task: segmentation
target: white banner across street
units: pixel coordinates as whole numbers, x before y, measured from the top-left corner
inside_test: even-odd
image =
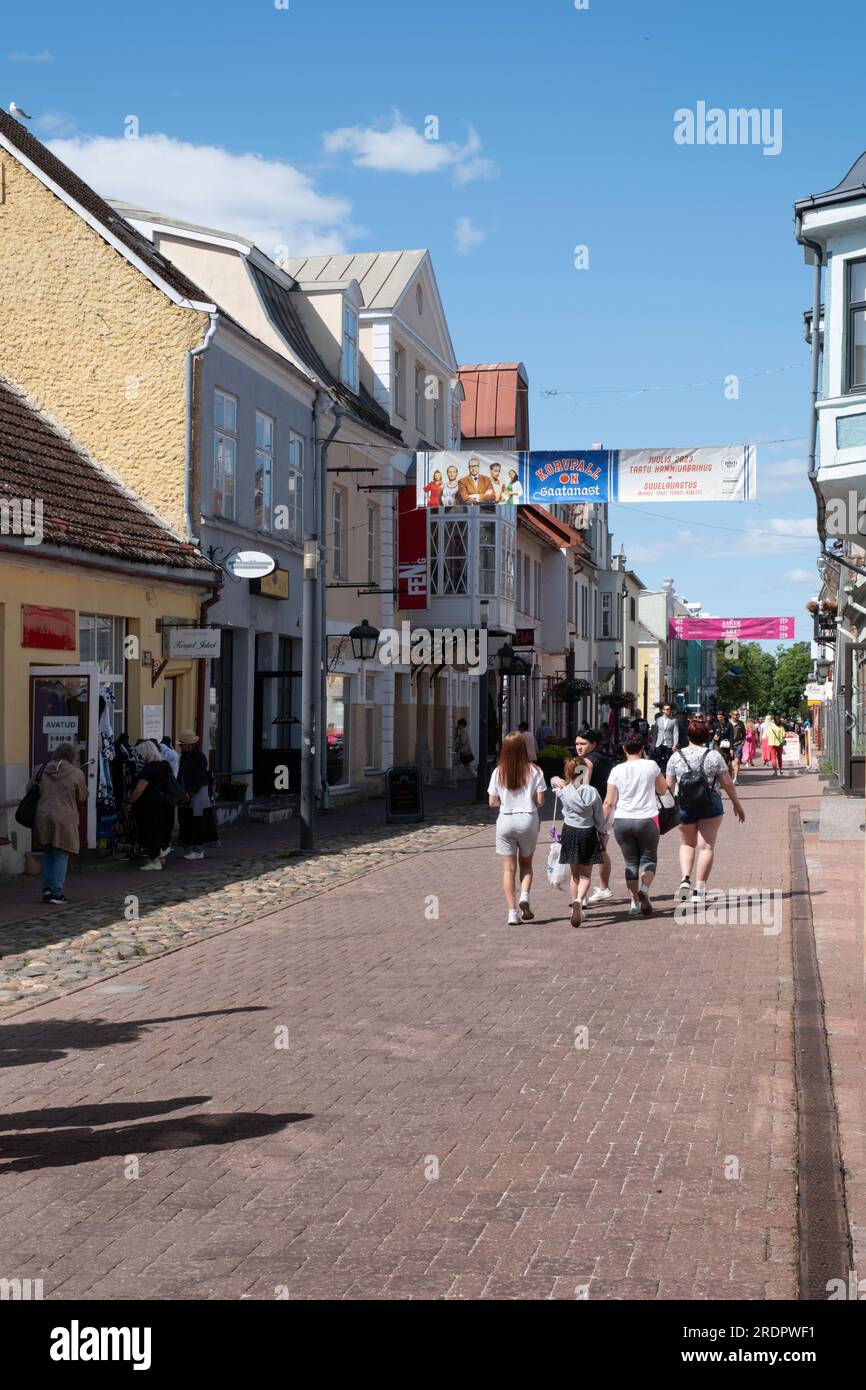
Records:
[[[730,446],[656,450],[618,450],[614,477],[614,501],[622,503],[649,502],[727,502],[752,500],[757,494],[757,451],[754,445]]]

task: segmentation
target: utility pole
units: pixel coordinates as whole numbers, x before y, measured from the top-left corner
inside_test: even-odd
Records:
[[[486,662],[484,668],[480,673],[478,679],[478,708],[476,792],[476,802],[486,803],[488,782],[487,767],[488,723],[487,719],[488,707],[488,672]],[[486,634],[488,626],[488,601],[481,599],[479,605],[479,628]],[[486,657],[487,646],[486,639],[479,642],[479,649],[483,648]]]
[[[304,542],[303,577],[302,658],[302,730],[300,807],[301,829],[301,849],[310,852],[315,848],[316,749],[316,695],[318,676],[316,629],[316,594],[319,570],[319,545],[317,535],[306,535]]]

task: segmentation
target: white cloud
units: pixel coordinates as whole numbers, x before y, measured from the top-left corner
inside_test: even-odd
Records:
[[[806,460],[802,457],[793,457],[771,462],[759,462],[758,471],[758,497],[776,494],[790,493],[799,488],[809,490]]]
[[[8,58],[10,62],[23,63],[48,63],[54,61],[54,54],[47,50],[32,53],[23,51],[9,53]]]
[[[455,242],[458,252],[466,253],[483,242],[485,238],[485,231],[474,226],[471,218],[465,216],[458,218],[455,228]]]
[[[75,132],[77,123],[74,117],[65,112],[49,110],[41,113],[35,117],[33,125],[47,144],[52,139],[71,135]]]
[[[188,221],[240,234],[256,242],[267,254],[274,255],[277,247],[287,247],[289,255],[341,251],[349,240],[364,231],[351,223],[351,204],[344,198],[322,194],[308,175],[289,164],[250,153],[235,154],[219,146],[191,144],[162,134],[145,134],[134,140],[121,137],[83,137],[48,141],[51,150],[104,197],[126,201]]]
[[[802,583],[811,582],[817,584],[818,581],[816,572],[796,568],[786,572],[785,577],[786,581],[793,583]]]
[[[356,167],[382,172],[415,175],[452,171],[455,183],[462,185],[479,178],[493,178],[498,172],[495,162],[481,155],[481,140],[474,128],[469,127],[466,143],[462,145],[437,139],[429,139],[395,111],[392,115],[390,126],[383,129],[372,126],[359,126],[338,128],[323,135],[323,145],[327,154],[349,153]]]

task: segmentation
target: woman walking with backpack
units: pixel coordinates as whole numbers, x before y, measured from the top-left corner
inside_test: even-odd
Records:
[[[502,742],[499,760],[491,778],[488,789],[489,806],[500,809],[496,824],[496,854],[503,857],[503,888],[508,910],[507,925],[515,925],[534,917],[530,904],[530,893],[533,876],[533,858],[540,828],[538,810],[544,804],[546,788],[545,776],[540,767],[530,762],[526,742],[520,732],[509,733]],[[520,881],[519,900],[517,885],[518,873]]]
[[[720,752],[707,747],[710,737],[709,727],[703,720],[689,722],[687,747],[675,751],[668,764],[667,786],[679,799],[681,881],[676,896],[682,900],[689,897],[693,903],[702,901],[713,862],[715,845],[723,814],[722,800],[718,788],[722,787],[731,802],[737,820],[745,822],[745,814],[724,759]],[[692,880],[693,869],[695,874],[694,886]]]

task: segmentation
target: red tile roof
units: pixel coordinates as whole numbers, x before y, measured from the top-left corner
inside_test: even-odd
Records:
[[[520,363],[469,364],[458,368],[458,377],[464,388],[465,398],[461,407],[461,433],[466,439],[487,438],[516,438],[517,449],[528,448],[528,378],[525,367]]]
[[[219,572],[193,546],[177,537],[144,507],[137,499],[59,432],[51,422],[27,401],[18,388],[0,377],[0,500],[42,501],[44,544],[112,557],[121,562],[155,565],[199,571],[204,582]],[[27,548],[38,557],[38,545]]]

